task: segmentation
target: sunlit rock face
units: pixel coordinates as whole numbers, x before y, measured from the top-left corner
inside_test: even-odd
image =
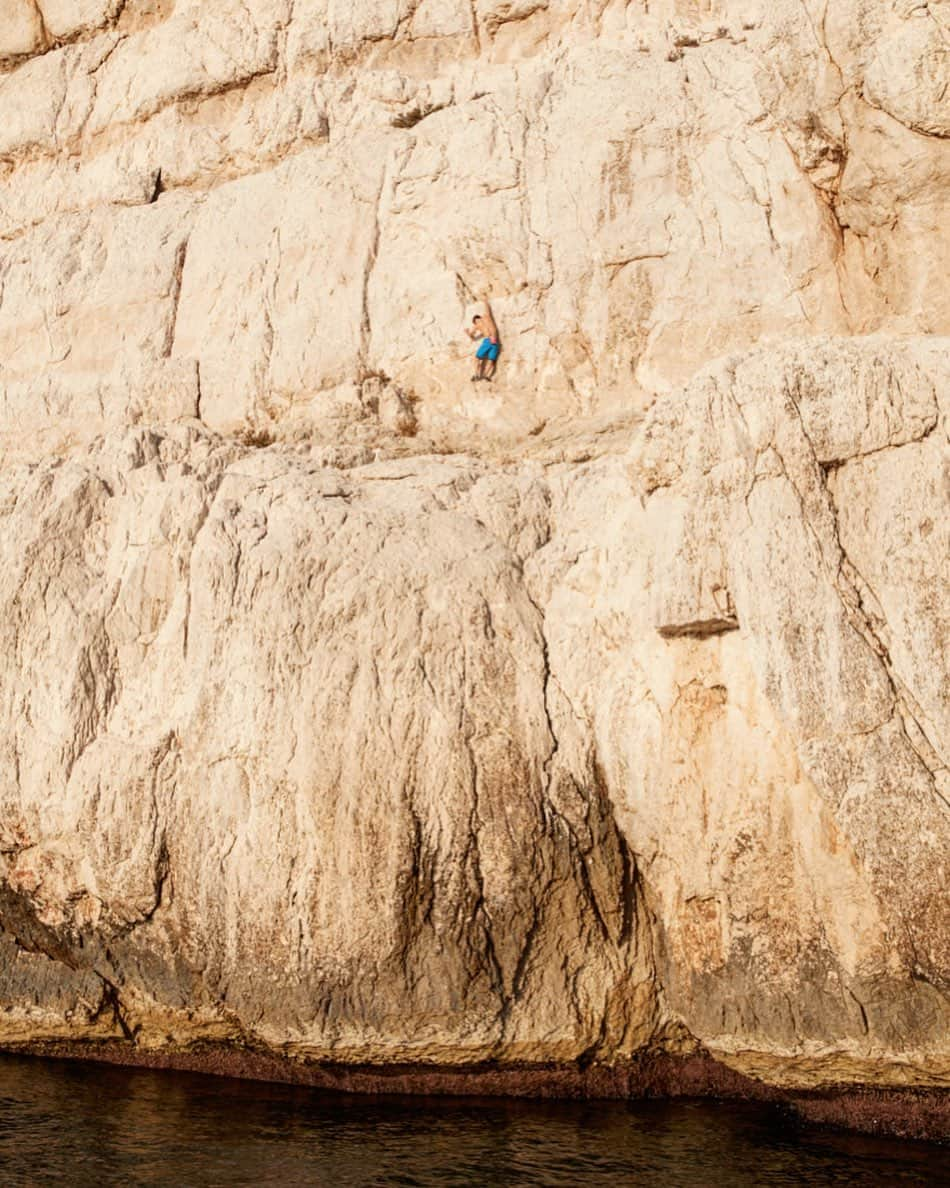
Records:
[[[0,345],[11,413],[25,384],[49,390],[59,433],[84,431],[91,419],[123,420],[135,390],[176,388],[181,409],[198,400],[207,425],[229,430],[246,421],[311,424],[351,405],[362,377],[381,372],[419,399],[424,424],[497,422],[522,433],[556,417],[639,408],[679,386],[710,360],[773,337],[949,331],[948,3],[793,0],[615,2],[463,0],[387,1],[6,0],[0,25],[0,164],[3,170],[0,230],[5,249]],[[471,399],[459,330],[473,301],[490,297],[505,336],[504,400]]]
[[[950,812],[948,418],[950,395],[949,3],[506,0],[241,0],[0,0],[0,695],[0,1042],[118,1038],[142,1051],[179,1051],[202,1039],[347,1064],[597,1063],[702,1046],[737,1069],[779,1084],[950,1084]],[[474,384],[466,325],[487,299],[500,326],[504,353],[494,385]]]

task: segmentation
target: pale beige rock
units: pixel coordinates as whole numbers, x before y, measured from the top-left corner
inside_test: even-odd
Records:
[[[37,6],[41,9],[44,24],[51,37],[63,41],[90,34],[107,26],[119,14],[132,15],[140,11],[158,11],[170,7],[169,0],[124,0],[78,0],[37,0]]]
[[[4,979],[4,1041],[109,1034],[89,972],[144,1047],[237,1037],[289,1053],[356,1062],[615,1059],[682,1030],[737,1067],[788,1085],[840,1079],[941,1085],[950,1075],[946,665],[946,517],[925,527],[946,469],[947,342],[821,342],[726,362],[656,408],[629,456],[612,450],[585,463],[550,461],[543,443],[517,465],[462,455],[326,465],[309,445],[249,448],[190,425],[115,435],[77,459],[6,469],[0,586],[6,647],[19,663],[4,683],[1,921],[22,946],[71,966],[69,977],[17,962]],[[893,470],[910,463],[916,475],[888,505]],[[378,377],[363,395],[379,411],[391,397]],[[30,976],[43,1006],[21,1001]]]
[[[56,47],[0,75],[1,236],[11,244],[66,216],[121,221],[120,205],[141,205],[156,228],[179,188],[209,202],[184,275],[183,337],[175,349],[214,374],[224,345],[240,336],[233,409],[224,417],[215,396],[207,406],[214,425],[260,416],[326,419],[320,403],[371,373],[384,373],[418,400],[418,422],[437,431],[522,433],[565,416],[637,411],[717,356],[772,338],[873,331],[942,333],[950,327],[947,292],[950,150],[944,130],[945,3],[901,7],[856,0],[832,7],[800,2],[632,5],[619,3],[351,4],[197,4],[172,5],[50,4],[46,28]],[[491,297],[505,340],[499,399],[459,395],[470,374],[461,323],[470,301]],[[280,329],[273,369],[266,362],[270,330],[261,316],[244,328],[245,306],[261,310],[273,264],[268,227],[278,211],[290,212],[310,283],[298,296],[292,283],[267,296]],[[154,334],[146,303],[141,333],[126,325],[100,337],[103,371]],[[212,214],[215,204],[249,232],[220,263],[222,291],[208,260],[224,233]],[[334,197],[328,211],[305,180],[330,174],[367,209]],[[25,291],[5,300],[7,319],[36,322],[37,299]],[[334,258],[320,275],[327,243],[345,254],[358,227],[344,283]],[[125,304],[136,309],[136,281],[130,278]]]
[[[616,1061],[644,1047],[704,1046],[737,1067],[779,1083],[950,1083],[947,401],[950,385],[950,141],[946,97],[948,2],[780,0],[595,0],[252,1],[6,0],[0,14],[0,625],[7,662],[0,676],[0,1043],[132,1034],[144,1049],[225,1038],[284,1053],[353,1062]],[[489,300],[505,347],[495,385],[471,384],[471,314]]]
[[[18,239],[3,253],[3,301],[0,307],[0,349],[4,360],[0,382],[55,379],[66,373],[97,373],[104,379],[118,367],[140,366],[170,356],[174,344],[183,266],[194,204],[185,196],[175,196],[155,219],[147,208],[138,207],[112,212],[99,209],[89,217],[74,215],[42,224]],[[88,432],[88,409],[78,408],[77,426]]]
[[[0,0],[0,62],[5,58],[15,58],[28,55],[38,50],[43,42],[43,28],[41,15],[33,0]]]
[[[647,926],[629,881],[629,861],[601,790],[576,791],[582,818],[559,815],[547,798],[547,764],[556,746],[546,719],[542,619],[521,582],[518,558],[465,507],[472,486],[491,504],[498,479],[473,460],[370,465],[354,473],[327,470],[282,451],[249,453],[186,428],[174,433],[137,433],[89,455],[89,463],[9,474],[7,595],[18,604],[52,579],[66,599],[48,620],[63,642],[57,679],[47,669],[45,641],[22,650],[5,760],[22,792],[3,801],[4,922],[26,943],[45,933],[86,938],[81,952],[67,939],[71,961],[119,984],[129,1011],[142,1010],[143,1042],[163,1043],[166,1026],[183,1035],[223,1023],[276,1044],[357,1059],[570,1058],[607,1042],[621,1052],[648,1038],[655,1024]],[[543,493],[523,479],[510,487],[516,501],[543,513]],[[286,630],[273,628],[295,606]]]
[[[637,713],[665,750],[671,738],[702,738],[705,763],[689,748],[705,806],[731,804],[734,812],[763,778],[774,813],[794,786],[806,796],[779,821],[754,812],[727,842],[744,866],[718,891],[700,887],[698,903],[716,902],[712,931],[723,940],[722,966],[752,919],[757,985],[745,996],[719,998],[697,970],[686,992],[702,1012],[738,1010],[757,1026],[808,1040],[817,1021],[850,1010],[856,1046],[903,1043],[909,1060],[916,1034],[937,1037],[946,1017],[950,816],[946,799],[947,579],[947,342],[930,347],[819,343],[793,352],[768,352],[725,364],[699,382],[688,399],[658,406],[637,452],[657,540],[677,557],[681,580],[679,635],[666,645],[703,673],[699,688],[677,676],[673,693],[660,691]],[[824,873],[812,940],[798,876],[785,876],[773,862],[762,862],[756,908],[725,905],[748,880],[755,850],[781,843],[810,858]],[[776,781],[761,767],[762,751],[728,739],[738,714],[771,736],[795,765]],[[732,697],[737,650],[769,712]],[[736,630],[709,623],[709,590],[723,600],[725,585]],[[879,1013],[882,996],[870,986],[904,982],[900,1009]],[[657,860],[667,864],[666,847],[677,848],[676,874],[687,865],[673,817]],[[702,529],[690,521],[670,539],[670,509],[690,508]],[[942,533],[930,546],[918,528],[936,506]],[[693,726],[662,727],[686,697]],[[762,984],[783,985],[789,1000],[767,1004]],[[736,772],[737,756],[755,754],[756,777]],[[716,791],[717,752],[727,760],[722,775],[736,791]],[[652,688],[661,662],[640,663]],[[622,739],[621,755],[636,755],[636,746]],[[683,967],[695,963],[685,948],[678,951]],[[679,891],[673,879],[665,917]],[[636,796],[627,812],[641,813]]]

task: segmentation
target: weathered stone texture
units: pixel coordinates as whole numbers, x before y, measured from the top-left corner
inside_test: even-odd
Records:
[[[279,423],[291,404],[297,418],[320,420],[340,388],[380,370],[420,398],[422,422],[486,422],[521,431],[547,418],[642,404],[683,382],[708,360],[773,336],[886,331],[948,332],[947,3],[672,3],[408,3],[158,2],[35,5],[29,0],[11,16],[6,74],[0,74],[0,233],[14,262],[24,254],[44,270],[43,283],[4,293],[3,317],[18,342],[16,371],[62,379],[83,368],[109,371],[116,357],[154,358],[170,348],[155,324],[161,298],[179,326],[170,349],[209,370],[208,424],[224,427],[243,417]],[[473,301],[490,295],[506,335],[505,390],[521,413],[458,400],[467,374],[458,327]],[[102,307],[114,253],[90,253],[78,269],[59,262],[104,231],[134,268],[114,288],[123,316]],[[189,245],[178,280],[149,298],[136,269],[162,278],[182,235]],[[222,357],[233,356],[235,389],[225,408],[220,397]],[[133,226],[137,251],[119,247]]]
[[[950,140],[947,1],[518,0],[242,0],[0,0],[0,638],[0,1043],[117,1037],[154,1051],[212,1038],[351,1063],[617,1060],[647,1046],[705,1047],[738,1069],[780,1083],[950,1084],[950,811],[948,419],[950,392]],[[473,385],[465,323],[490,298],[506,346],[496,386]]]

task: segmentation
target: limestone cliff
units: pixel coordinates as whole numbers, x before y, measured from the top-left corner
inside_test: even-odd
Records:
[[[128,1053],[183,1051],[200,1040],[348,1065],[615,1064],[644,1051],[707,1051],[742,1072],[774,1085],[950,1084],[950,761],[947,451],[950,404],[950,3],[865,0],[384,0],[0,0],[0,633],[0,1043],[123,1041]],[[496,385],[473,385],[465,323],[490,298],[505,347]]]

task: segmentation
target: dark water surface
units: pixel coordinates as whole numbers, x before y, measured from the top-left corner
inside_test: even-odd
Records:
[[[801,1126],[782,1113],[756,1107],[702,1103],[531,1103],[515,1101],[332,1097],[309,1090],[195,1076],[0,1057],[0,1184],[3,1188],[52,1183],[75,1185],[359,1185],[450,1186],[473,1185],[644,1185],[671,1188],[718,1185],[950,1185],[950,1150],[941,1146],[854,1137]]]

